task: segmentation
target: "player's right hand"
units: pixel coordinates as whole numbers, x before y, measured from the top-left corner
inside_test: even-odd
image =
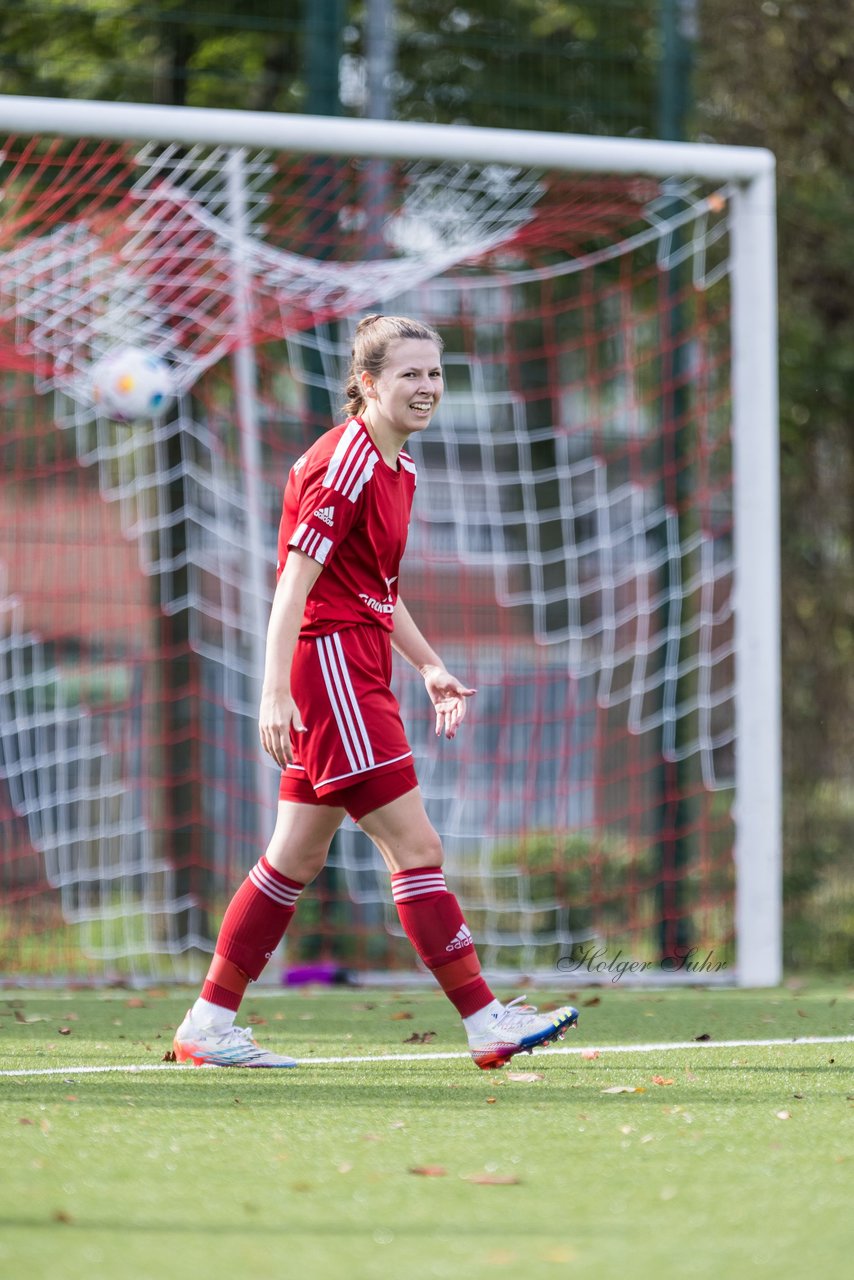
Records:
[[[293,754],[290,738],[291,728],[296,732],[304,732],[306,727],[303,722],[298,709],[292,697],[288,694],[277,692],[269,693],[265,691],[262,695],[259,717],[259,736],[262,747],[283,770],[289,762],[293,763]]]

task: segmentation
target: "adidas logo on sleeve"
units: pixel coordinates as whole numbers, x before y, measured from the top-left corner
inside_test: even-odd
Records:
[[[313,517],[323,521],[327,526],[332,527],[334,515],[334,506],[327,506],[316,509],[313,514]]]

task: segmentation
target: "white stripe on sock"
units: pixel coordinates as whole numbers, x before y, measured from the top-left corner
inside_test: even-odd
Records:
[[[249,878],[256,888],[278,904],[286,906],[294,906],[303,889],[294,886],[283,884],[269,873],[260,861],[249,871]]]
[[[392,878],[392,894],[395,902],[407,901],[419,897],[447,891],[445,880],[442,872],[425,875],[413,876],[404,876],[399,879]]]

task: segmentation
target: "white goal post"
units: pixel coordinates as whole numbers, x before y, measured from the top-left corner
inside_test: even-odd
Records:
[[[732,479],[735,767],[735,982],[747,987],[776,986],[782,974],[781,740],[780,711],[778,450],[775,166],[772,154],[758,148],[545,134],[469,127],[5,96],[0,95],[0,135],[41,135],[72,139],[104,139],[189,148],[223,147],[238,158],[230,170],[236,256],[247,233],[241,226],[240,155],[246,150],[390,161],[507,166],[579,174],[633,175],[666,181],[726,184],[730,291]],[[261,470],[252,399],[253,368],[239,348],[234,372],[246,475],[250,478]],[[260,665],[258,606],[263,584],[255,583],[249,661]],[[262,500],[248,492],[250,546],[263,546],[263,535],[251,527]]]

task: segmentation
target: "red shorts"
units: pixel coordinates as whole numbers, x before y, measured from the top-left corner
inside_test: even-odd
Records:
[[[327,635],[299,637],[292,662],[291,689],[306,730],[290,734],[294,760],[282,774],[279,799],[344,807],[356,819],[418,786],[411,751],[400,716],[399,706],[390,688],[392,665],[390,634],[377,626],[354,626]]]

